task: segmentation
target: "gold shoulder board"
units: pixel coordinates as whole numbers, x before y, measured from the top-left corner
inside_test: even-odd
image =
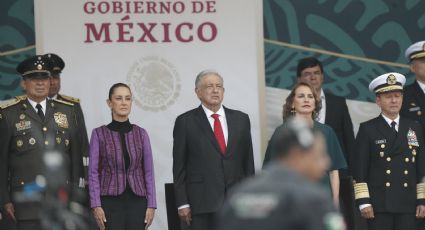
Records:
[[[11,98],[13,99],[3,100],[5,101],[0,101],[0,108],[3,109],[17,104],[22,100],[17,98]]]
[[[75,104],[76,103],[80,103],[80,99],[73,97],[61,94],[60,93],[60,97],[61,97],[65,100]]]
[[[62,104],[69,105],[70,106],[74,106],[74,104],[69,102],[64,101],[59,99],[53,99],[53,101],[58,102]]]
[[[19,95],[21,96],[16,96],[15,98],[22,101],[22,100],[26,100],[27,99],[27,95]]]

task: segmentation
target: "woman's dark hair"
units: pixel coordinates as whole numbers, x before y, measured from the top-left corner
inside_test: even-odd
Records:
[[[131,94],[131,90],[130,88],[127,84],[123,83],[115,83],[114,86],[113,84],[109,90],[109,95],[108,97],[110,101],[112,98],[112,94],[113,94],[115,89],[119,87],[123,87],[127,88],[130,92]]]
[[[295,96],[295,92],[299,87],[304,86],[308,87],[311,91],[313,95],[315,102],[315,108],[312,114],[312,119],[316,118],[321,108],[321,101],[313,87],[309,84],[305,82],[299,82],[293,87],[290,93],[286,99],[285,103],[283,106],[283,120],[285,121],[289,118],[294,116],[295,115],[292,111],[292,106]]]

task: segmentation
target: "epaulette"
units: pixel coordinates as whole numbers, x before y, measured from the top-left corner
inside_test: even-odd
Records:
[[[3,100],[5,101],[0,101],[0,107],[1,109],[5,109],[6,108],[17,104],[21,101],[23,100],[16,98],[11,98],[13,99]]]
[[[61,94],[58,96],[62,97],[65,101],[68,101],[75,104],[76,103],[80,103],[80,99],[73,97]]]
[[[59,103],[71,106],[74,106],[74,104],[69,102],[58,99],[53,99],[54,102],[59,102]]]
[[[21,95],[19,96],[15,96],[16,99],[22,100],[26,100],[27,99],[27,95]]]

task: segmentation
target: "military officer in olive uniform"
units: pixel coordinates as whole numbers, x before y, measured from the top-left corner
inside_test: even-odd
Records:
[[[425,184],[421,182],[424,175],[425,156],[423,135],[421,126],[417,122],[399,115],[403,97],[403,86],[405,82],[405,77],[398,73],[387,73],[376,78],[369,84],[369,90],[376,93],[376,103],[381,109],[381,114],[375,118],[360,124],[356,140],[357,151],[354,159],[355,198],[363,217],[367,219],[369,230],[387,229],[398,230],[417,230],[416,219],[425,217]]]
[[[50,74],[51,64],[49,60],[42,56],[34,56],[25,60],[18,65],[17,70],[23,77],[22,86],[26,92],[26,96],[17,98],[1,108],[0,117],[0,128],[1,132],[0,139],[0,193],[5,215],[16,222],[17,229],[41,229],[40,214],[43,199],[18,199],[20,194],[25,190],[32,188],[40,183],[45,176],[43,175],[45,168],[43,157],[46,152],[55,151],[62,153],[69,159],[63,168],[68,179],[62,184],[69,184],[70,188],[75,189],[82,183],[83,167],[80,139],[77,132],[74,108],[72,104],[59,100],[48,100],[47,97],[50,84]]]
[[[83,152],[82,154],[83,158],[83,163],[85,168],[84,173],[85,171],[85,182],[87,183],[88,176],[89,150],[89,144],[85,122],[84,117],[80,103],[80,100],[77,98],[69,96],[63,94],[59,94],[61,87],[61,74],[65,66],[65,63],[61,57],[56,54],[52,53],[48,53],[43,56],[47,58],[52,62],[51,76],[50,87],[48,97],[50,99],[56,99],[67,102],[72,103],[75,111],[81,139],[82,146],[81,148]]]
[[[405,87],[404,91],[402,108],[401,109],[400,114],[411,119],[419,121],[423,128],[425,133],[425,41],[420,41],[413,44],[406,50],[405,55],[410,63],[410,68],[411,72],[415,74],[415,81],[410,85]]]

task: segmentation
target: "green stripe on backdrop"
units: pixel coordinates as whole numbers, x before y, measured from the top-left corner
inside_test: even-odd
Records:
[[[1,0],[0,7],[0,100],[7,99],[17,95],[24,94],[19,84],[21,79],[15,69],[18,63],[30,56],[35,55],[35,43],[34,20],[34,8],[32,0]]]
[[[415,77],[409,72],[407,61],[404,56],[405,49],[414,42],[425,39],[424,13],[425,1],[412,0],[402,1],[387,1],[347,0],[341,1],[319,0],[263,0],[264,8],[264,22],[266,85],[274,88],[290,89],[295,82],[296,66],[299,59],[310,56],[314,56],[323,62],[325,70],[325,81],[324,88],[337,95],[356,100],[365,101],[373,101],[374,97],[367,89],[369,82],[375,77],[383,73],[395,71],[407,75],[409,84]]]

